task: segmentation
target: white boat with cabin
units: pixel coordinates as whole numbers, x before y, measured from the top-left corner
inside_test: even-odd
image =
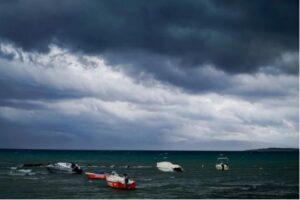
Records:
[[[229,159],[226,157],[218,157],[217,159],[216,170],[226,171],[229,170]]]

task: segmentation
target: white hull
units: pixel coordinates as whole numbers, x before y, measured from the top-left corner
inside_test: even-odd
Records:
[[[55,173],[66,174],[73,174],[76,172],[72,171],[72,169],[60,169],[53,167],[46,167],[51,173]]]
[[[222,164],[216,164],[216,170],[226,171],[229,170],[229,166],[225,164],[224,163],[222,167]]]
[[[118,182],[122,184],[125,184],[125,178],[118,175],[110,175],[108,176],[107,176],[106,180],[109,182]],[[135,181],[133,181],[130,179],[129,178],[128,184],[131,184]]]
[[[180,166],[175,164],[173,164],[169,162],[159,162],[157,163],[157,167],[160,171],[167,172],[182,172],[183,170],[184,169]]]
[[[113,188],[122,189],[130,189],[128,190],[136,189],[136,185],[135,181],[131,180],[132,179],[127,179],[127,183],[125,183],[126,181],[124,176],[119,176],[116,172],[112,172],[112,174],[106,177],[107,185]]]
[[[47,165],[46,168],[52,173],[69,174],[73,174],[82,173],[82,171],[79,166],[71,163],[58,162],[58,163]]]

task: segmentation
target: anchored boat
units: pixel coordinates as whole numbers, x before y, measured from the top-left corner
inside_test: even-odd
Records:
[[[59,162],[57,163],[51,164],[46,166],[47,169],[52,173],[58,173],[75,174],[82,174],[83,171],[82,170],[79,165],[75,164],[76,163]]]
[[[111,174],[106,177],[107,185],[110,187],[118,189],[124,189],[131,190],[136,189],[136,182],[128,178],[128,177],[125,173],[124,176],[121,176],[114,171]]]
[[[180,165],[174,164],[173,163],[164,161],[165,162],[158,162],[157,164],[157,168],[162,171],[167,172],[183,172],[183,168]]]
[[[97,173],[87,172],[84,174],[86,174],[88,179],[91,180],[102,180],[106,179],[107,174],[105,173]]]
[[[218,157],[217,160],[216,169],[219,170],[223,171],[228,170],[229,170],[229,159],[226,157]]]

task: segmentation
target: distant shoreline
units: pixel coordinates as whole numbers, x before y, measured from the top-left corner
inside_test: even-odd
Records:
[[[295,151],[299,151],[299,148],[261,148],[259,149],[255,149],[246,150],[244,151],[249,151],[253,152],[251,151],[260,152],[284,152]]]
[[[158,151],[177,152],[181,152],[179,151],[186,152],[292,152],[299,151],[299,148],[280,148],[273,147],[269,148],[250,149],[246,150],[163,150],[165,149],[157,150],[152,150],[128,149],[113,149],[115,150],[109,149],[35,149],[15,148],[0,148],[0,151],[4,150],[11,151],[57,151],[113,151],[136,151],[153,152]]]

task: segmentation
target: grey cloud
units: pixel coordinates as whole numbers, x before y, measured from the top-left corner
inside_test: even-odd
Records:
[[[257,0],[241,2],[233,0],[187,1],[97,1],[66,0],[62,1],[0,1],[0,45],[8,45],[7,49],[0,47],[0,128],[0,147],[68,148],[123,149],[213,149],[209,146],[215,146],[219,149],[241,149],[271,146],[297,146],[299,134],[298,115],[298,20],[298,0],[274,1]]]
[[[77,115],[70,115],[66,112],[61,112],[46,106],[56,102],[44,102],[40,104],[36,102],[26,102],[34,105],[28,110],[21,105],[18,109],[18,104],[25,104],[21,101],[14,104],[15,107],[10,107],[3,115],[3,106],[0,118],[0,122],[2,134],[0,136],[0,146],[4,148],[55,148],[76,149],[80,148],[85,149],[143,149],[143,147],[150,149],[158,149],[165,144],[160,137],[159,131],[143,123],[139,125],[135,122],[126,122],[102,110],[97,111],[96,115],[91,112],[82,112]]]
[[[272,65],[276,59],[286,52],[298,52],[298,1],[291,0],[285,1],[251,1],[243,2],[232,0],[224,2],[220,1],[156,1],[152,2],[146,1],[129,1],[125,6],[123,1],[48,1],[44,2],[32,0],[28,1],[6,1],[1,3],[0,10],[0,37],[21,46],[26,50],[36,50],[44,52],[48,50],[48,45],[52,43],[86,53],[111,53],[113,56],[115,52],[142,52],[148,56],[148,62],[155,64],[155,60],[151,59],[152,55],[160,55],[166,59],[176,58],[181,68],[198,68],[206,64],[213,64],[219,69],[231,73],[254,72],[262,67]],[[281,68],[283,72],[298,73],[298,65],[293,65],[290,69]],[[152,71],[147,67],[142,65],[143,61],[134,66],[141,71]],[[115,56],[108,58],[113,62],[123,62]],[[154,71],[155,75],[163,73],[169,69],[162,69],[162,71]],[[136,62],[134,58],[126,59],[131,63]]]
[[[250,101],[260,101],[265,98],[279,98],[283,100],[289,97],[297,95],[298,91],[298,80],[297,76],[286,74],[267,74],[260,72],[253,74],[240,74],[234,75],[223,72],[214,66],[208,65],[203,66],[197,69],[193,68],[188,68],[184,70],[176,66],[176,61],[172,60],[165,61],[160,55],[155,57],[156,62],[153,65],[144,54],[140,53],[136,63],[141,63],[149,69],[152,73],[143,73],[130,65],[125,60],[122,66],[115,63],[107,62],[102,64],[96,63],[101,61],[101,57],[93,56],[94,61],[90,60],[87,56],[66,52],[62,55],[60,50],[51,50],[50,54],[42,54],[28,53],[21,51],[18,59],[0,59],[0,69],[1,75],[0,84],[4,86],[0,91],[0,99],[30,99],[34,100],[41,99],[47,100],[66,99],[73,99],[85,97],[97,97],[107,101],[120,100],[134,102],[139,102],[147,100],[148,103],[155,103],[156,100],[149,95],[138,97],[125,90],[130,89],[137,92],[151,88],[156,84],[165,85],[166,88],[176,86],[188,93],[192,94],[201,92],[203,94],[216,93],[224,95],[231,95],[240,97]],[[127,54],[126,58],[135,57],[131,54]],[[160,82],[155,83],[156,80],[165,80]]]
[[[22,109],[16,109],[20,112],[17,116],[16,113],[9,118],[3,117],[3,112],[1,112],[0,121],[1,129],[5,134],[0,134],[0,146],[8,148],[38,148],[93,149],[180,149],[191,150],[195,149],[210,150],[236,150],[276,145],[281,147],[295,145],[290,143],[288,144],[272,142],[266,142],[251,140],[245,141],[237,139],[227,140],[224,134],[222,139],[210,138],[214,132],[209,133],[206,138],[190,138],[184,131],[179,134],[164,131],[167,130],[177,129],[176,126],[180,127],[181,122],[171,118],[163,118],[157,113],[157,119],[150,119],[154,122],[149,124],[149,120],[139,120],[130,122],[122,120],[100,110],[95,114],[103,115],[98,117],[91,112],[82,112],[79,114],[73,114],[69,115],[66,111],[58,111],[59,107],[55,109],[46,106],[55,104],[55,102],[44,102],[38,109],[32,107],[30,116],[27,111]],[[218,122],[218,126],[214,125],[217,132],[229,128],[229,132],[242,130],[234,125],[229,126],[215,119],[208,119],[214,123]],[[88,102],[78,101],[78,108],[83,104],[88,104]],[[182,141],[176,141],[177,136],[185,139]],[[220,137],[220,133],[215,133],[215,136]],[[198,133],[192,133],[197,137]]]

